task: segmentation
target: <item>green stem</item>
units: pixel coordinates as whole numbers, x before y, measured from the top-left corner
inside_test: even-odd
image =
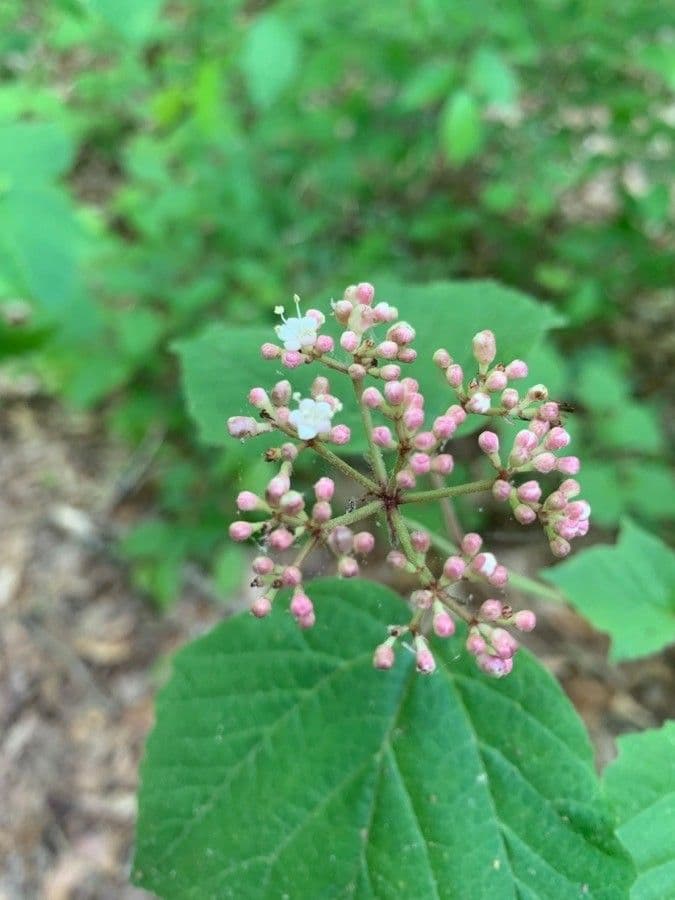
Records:
[[[324,524],[323,530],[329,532],[339,526],[347,526],[367,518],[373,515],[383,508],[384,505],[382,500],[374,500],[357,509],[330,520]]]
[[[467,483],[461,485],[445,487],[426,491],[408,492],[404,493],[401,498],[401,503],[424,503],[439,500],[448,497],[452,497],[484,491],[491,488],[495,479],[491,478]]]
[[[529,595],[553,601],[562,602],[565,598],[558,590],[542,582],[517,573],[509,572],[509,584]],[[425,530],[429,533],[432,544],[440,551],[449,555],[459,552],[458,548],[453,543],[442,536],[429,531],[424,524],[406,516],[405,520],[408,526]]]
[[[375,443],[373,439],[373,423],[370,411],[362,400],[363,390],[362,384],[356,380],[353,380],[354,389],[369,447],[369,457],[372,470],[376,478],[383,487],[387,485],[387,472],[383,457],[379,447]]]
[[[366,488],[370,492],[376,492],[379,486],[371,479],[362,473],[331,451],[322,443],[315,440],[307,442],[307,446],[314,450],[316,453],[347,477],[356,481]]]

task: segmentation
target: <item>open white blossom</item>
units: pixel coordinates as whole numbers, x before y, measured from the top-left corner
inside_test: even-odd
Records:
[[[284,316],[284,307],[280,306],[275,307],[275,313],[282,316],[282,324],[274,327],[279,338],[283,343],[285,351],[297,351],[314,346],[317,340],[318,321],[314,317],[301,315],[299,304],[299,299],[296,294],[294,298],[298,316],[287,319]]]
[[[309,440],[320,434],[329,432],[331,428],[331,418],[335,411],[328,402],[307,398],[300,400],[298,409],[291,412],[289,416],[289,421],[296,429],[301,440]]]

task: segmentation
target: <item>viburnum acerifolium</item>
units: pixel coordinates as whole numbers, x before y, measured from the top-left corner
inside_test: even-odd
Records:
[[[265,343],[261,348],[262,358],[281,362],[289,371],[308,364],[351,382],[368,448],[368,475],[351,465],[330,448],[350,443],[350,428],[339,421],[342,407],[325,374],[316,374],[308,397],[295,393],[289,380],[278,381],[269,392],[260,386],[252,388],[248,397],[258,416],[234,416],[227,421],[230,434],[240,440],[275,431],[284,441],[265,453],[268,460],[278,466],[262,497],[244,490],[236,498],[239,511],[263,514],[255,521],[234,521],[229,534],[236,542],[255,538],[266,551],[253,560],[254,585],[262,590],[250,608],[256,617],[268,616],[280,588],[291,589],[290,612],[302,629],[315,625],[315,609],[303,583],[303,566],[312,552],[322,545],[334,555],[338,574],[345,579],[359,575],[359,561],[375,549],[375,535],[357,526],[377,514],[386,517],[391,548],[386,559],[393,566],[415,577],[418,586],[410,595],[411,617],[407,623],[388,626],[386,639],[374,649],[374,667],[387,670],[395,664],[395,644],[409,635],[420,674],[431,674],[437,667],[426,637],[430,631],[444,638],[454,634],[456,618],[468,625],[467,649],[485,674],[501,678],[511,672],[518,642],[507,628],[527,633],[535,628],[535,614],[529,610],[513,611],[504,599],[490,598],[475,608],[454,594],[459,582],[480,583],[503,594],[509,575],[478,534],[468,533],[438,571],[430,557],[431,535],[408,526],[401,509],[415,503],[442,502],[462,494],[489,490],[498,501],[510,504],[516,521],[524,525],[540,522],[555,557],[569,554],[571,540],[588,532],[590,506],[577,498],[581,489],[574,479],[580,464],[576,456],[562,455],[571,439],[560,420],[560,408],[541,383],[520,392],[510,384],[528,377],[528,365],[521,360],[498,362],[495,335],[487,329],[476,334],[471,342],[477,370],[467,375],[443,347],[432,355],[454,397],[445,412],[427,423],[424,398],[414,377],[403,376],[403,367],[416,362],[415,331],[389,303],[374,302],[375,290],[369,282],[347,287],[343,299],[332,303],[332,314],[342,330],[337,352],[333,338],[321,332],[326,317],[316,309],[301,311],[299,298],[294,297],[296,316],[286,317],[284,307],[275,308],[282,321],[275,329],[279,343]],[[470,414],[522,424],[508,448],[503,448],[495,430],[482,430],[477,443],[495,471],[491,478],[452,486],[444,483],[455,465],[447,443]],[[314,486],[312,503],[290,483],[298,454],[312,452],[364,490],[360,504],[344,513],[333,514],[334,479],[321,476]],[[537,475],[560,472],[565,478],[546,498]],[[434,475],[437,487],[418,489],[418,480]]]

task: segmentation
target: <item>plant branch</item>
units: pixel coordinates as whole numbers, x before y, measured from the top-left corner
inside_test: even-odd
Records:
[[[354,389],[369,447],[369,456],[372,470],[376,478],[382,487],[386,486],[387,482],[387,472],[383,457],[379,447],[375,443],[373,439],[373,423],[370,411],[362,399],[363,391],[363,387],[361,383],[354,379],[353,381]]]
[[[384,507],[383,501],[378,499],[371,501],[363,506],[328,521],[323,527],[323,531],[330,531],[339,526],[347,526],[367,518],[373,515]]]
[[[495,479],[490,478],[458,485],[423,491],[406,492],[401,497],[401,503],[424,503],[487,490],[491,488]]]

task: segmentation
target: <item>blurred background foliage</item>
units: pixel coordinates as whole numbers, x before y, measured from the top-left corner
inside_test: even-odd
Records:
[[[226,454],[199,445],[180,393],[174,342],[198,335],[212,319],[225,319],[229,328],[272,321],[271,309],[296,291],[319,306],[354,280],[390,277],[416,284],[436,279],[489,277],[531,293],[554,307],[565,323],[536,353],[534,374],[577,408],[570,422],[585,462],[583,484],[599,525],[613,530],[626,512],[653,531],[662,531],[672,509],[672,477],[666,464],[664,391],[672,386],[675,249],[673,174],[675,127],[675,34],[660,3],[641,0],[508,0],[453,4],[440,0],[401,3],[307,0],[265,3],[234,0],[3,0],[0,20],[0,360],[11,373],[32,370],[68,405],[96,410],[111,431],[135,447],[155,442],[152,513],[123,543],[140,585],[165,604],[175,595],[185,557],[210,564],[223,591],[230,585],[236,552],[222,540],[243,458],[240,447]]]

